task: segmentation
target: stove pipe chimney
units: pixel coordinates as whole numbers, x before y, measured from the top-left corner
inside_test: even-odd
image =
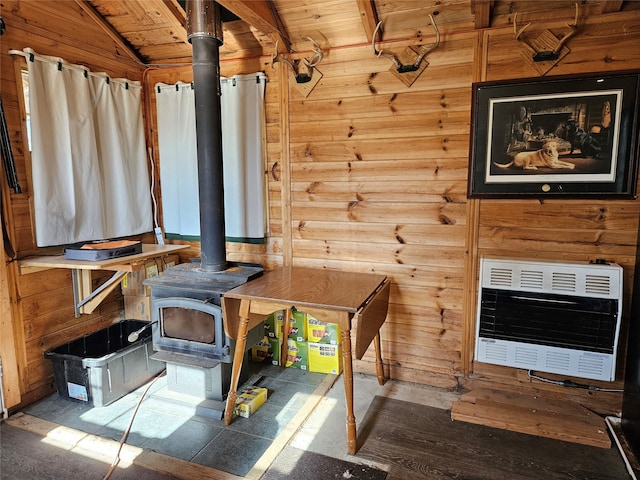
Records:
[[[226,257],[224,206],[221,122],[219,48],[223,43],[222,21],[218,4],[211,0],[186,0],[186,6],[188,39],[192,45],[196,124],[201,247],[201,270],[211,272],[225,271],[227,265]]]

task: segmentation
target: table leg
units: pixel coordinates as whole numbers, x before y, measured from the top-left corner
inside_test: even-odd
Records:
[[[355,455],[357,447],[356,430],[356,425],[354,412],[353,391],[353,372],[351,348],[351,342],[350,329],[343,329],[341,333],[342,337],[343,361],[343,377],[345,394],[346,410],[347,411],[346,418],[347,448],[349,454]]]
[[[288,350],[288,340],[292,310],[291,308],[286,308],[283,313],[283,331],[282,333],[283,341],[280,353],[280,366],[285,367],[287,358]]]
[[[383,385],[387,382],[384,374],[384,369],[381,354],[381,346],[380,333],[378,332],[374,339],[374,344],[376,359],[376,371],[379,385]]]
[[[239,311],[239,319],[238,332],[233,360],[229,392],[227,398],[224,416],[225,425],[229,425],[232,419],[237,395],[237,388],[243,361],[249,322],[250,300],[241,300]]]

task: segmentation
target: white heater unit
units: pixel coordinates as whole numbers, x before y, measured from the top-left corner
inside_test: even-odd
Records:
[[[616,356],[621,317],[623,286],[622,268],[618,265],[599,261],[592,263],[569,263],[490,258],[482,258],[480,268],[475,360],[480,362],[596,380],[613,381],[615,377]]]

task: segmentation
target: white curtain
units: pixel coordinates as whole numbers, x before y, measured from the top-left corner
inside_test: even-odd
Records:
[[[160,176],[162,195],[164,233],[186,236],[199,236],[198,179],[196,143],[194,91],[190,84],[180,83],[172,87],[161,83],[156,86],[158,136],[160,156]]]
[[[266,76],[261,73],[221,78],[221,100],[225,219],[225,232],[228,241],[254,242],[263,241],[266,229],[264,146],[264,96]],[[199,236],[199,220],[194,92],[190,84],[167,85],[159,83],[156,87],[158,130],[164,228],[167,236]]]
[[[152,218],[141,103],[141,88],[139,83],[109,78],[105,75],[91,73],[83,67],[68,64],[61,59],[39,56],[26,48],[30,93],[29,98],[32,139],[32,172],[37,246],[46,246],[127,236],[152,231]]]

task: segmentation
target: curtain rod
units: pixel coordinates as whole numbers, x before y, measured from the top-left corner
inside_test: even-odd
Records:
[[[25,49],[25,51],[17,50],[9,50],[9,55],[18,55],[23,57],[29,61],[37,60],[53,64],[57,64],[60,71],[63,67],[68,69],[82,72],[85,77],[90,76],[105,79],[107,83],[113,82],[122,85],[127,89],[131,86],[141,88],[140,82],[138,81],[123,79],[114,79],[103,73],[94,73],[84,66],[71,64],[67,62],[62,58],[39,55],[34,52],[30,49]]]
[[[233,86],[236,86],[237,81],[250,81],[258,83],[263,80],[267,83],[268,77],[262,72],[258,72],[254,74],[247,74],[237,75],[230,77],[220,77],[220,83],[227,83],[231,82]],[[158,94],[159,93],[164,90],[174,90],[179,91],[180,88],[187,88],[194,89],[194,82],[187,82],[179,81],[174,84],[167,84],[163,82],[159,82],[155,84],[155,88]]]

